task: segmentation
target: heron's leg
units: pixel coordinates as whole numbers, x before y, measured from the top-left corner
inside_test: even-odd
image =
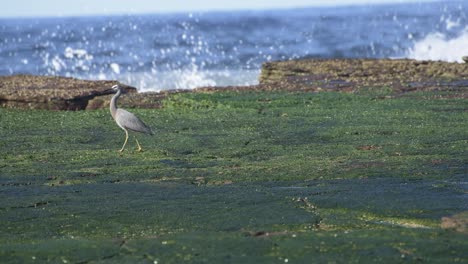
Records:
[[[126,130],[124,130],[126,134],[126,137],[124,143],[122,147],[119,151],[119,152],[123,152],[123,151],[128,140],[128,131]]]
[[[137,151],[140,152],[142,151],[142,147],[140,146],[139,142],[135,136],[135,138],[136,142],[138,146],[138,147]]]

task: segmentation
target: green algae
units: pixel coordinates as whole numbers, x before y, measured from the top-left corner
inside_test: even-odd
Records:
[[[64,263],[125,262],[156,263],[205,262],[264,263],[279,262],[400,262],[404,261],[463,262],[468,261],[466,235],[440,229],[440,217],[467,211],[466,190],[468,113],[466,100],[458,97],[437,96],[437,91],[415,93],[394,97],[384,88],[368,89],[351,94],[333,92],[313,93],[290,92],[224,91],[213,93],[191,93],[170,95],[159,110],[137,109],[132,110],[156,131],[155,137],[136,135],[146,151],[136,152],[133,137],[123,154],[117,152],[125,137],[105,110],[74,112],[25,111],[0,108],[0,213],[0,257],[3,262],[60,262]]]

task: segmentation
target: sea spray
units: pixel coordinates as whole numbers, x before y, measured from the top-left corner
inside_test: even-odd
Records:
[[[409,49],[407,57],[410,58],[420,60],[437,60],[453,62],[463,62],[462,57],[468,55],[468,27],[466,27],[458,36],[451,38],[446,35],[446,34],[438,32],[429,34],[421,40],[416,42],[413,48]]]
[[[251,85],[258,83],[259,72],[263,62],[304,58],[408,58],[454,61],[460,61],[462,56],[467,55],[467,17],[468,1],[441,1],[428,3],[412,3],[368,6],[308,8],[290,10],[260,11],[213,12],[204,13],[87,17],[32,18],[0,19],[0,75],[22,74],[55,75],[89,79],[115,79],[136,87],[141,91],[157,91],[167,89],[188,89],[205,86]]]

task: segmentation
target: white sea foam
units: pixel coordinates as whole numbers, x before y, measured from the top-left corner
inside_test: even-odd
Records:
[[[192,89],[200,87],[243,85],[253,85],[258,84],[257,78],[259,74],[259,70],[213,70],[209,71],[201,70],[173,70],[175,71],[153,72],[142,72],[138,73],[132,72],[120,74],[111,73],[107,74],[102,73],[95,76],[89,76],[81,77],[88,79],[114,79],[126,84],[137,87],[140,92],[168,90],[173,89]]]
[[[460,18],[459,18],[456,20],[455,21],[450,18],[449,17],[446,21],[446,29],[449,30],[453,29],[460,26],[461,25],[460,22]]]
[[[117,74],[120,74],[120,68],[119,64],[115,63],[111,63],[110,66],[113,72]]]
[[[65,58],[70,59],[76,58],[86,60],[88,61],[93,59],[93,56],[83,49],[74,49],[70,47],[67,47],[64,52],[64,56]]]
[[[139,88],[139,91],[156,91],[172,89],[192,89],[200,87],[243,85],[253,85],[258,84],[257,78],[259,74],[259,70],[179,70],[170,71],[151,73],[147,73],[132,75],[134,80],[123,77],[121,81],[126,82]]]
[[[468,55],[468,27],[466,27],[457,37],[453,38],[449,38],[445,35],[438,32],[429,34],[425,38],[414,43],[414,46],[408,50],[407,57],[418,60],[439,60],[451,62],[463,62],[462,57]]]
[[[66,64],[59,56],[55,56],[51,59],[50,64],[52,66],[52,70],[55,72],[60,72],[61,70],[66,68]]]

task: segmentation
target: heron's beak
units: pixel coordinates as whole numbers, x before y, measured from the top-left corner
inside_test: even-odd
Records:
[[[104,95],[105,95],[117,93],[116,92],[114,89],[107,89],[102,92]]]

